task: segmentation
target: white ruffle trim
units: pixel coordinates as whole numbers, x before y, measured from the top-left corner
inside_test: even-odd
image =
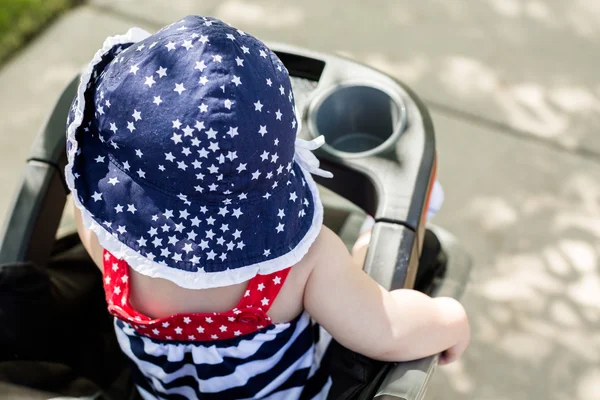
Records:
[[[276,258],[236,269],[210,273],[204,272],[189,272],[159,264],[144,257],[128,246],[122,243],[102,226],[94,220],[92,216],[81,203],[75,185],[75,179],[72,171],[74,160],[78,147],[75,137],[76,131],[82,122],[85,105],[85,99],[84,94],[93,72],[93,68],[101,61],[103,55],[116,45],[120,44],[133,43],[146,39],[151,34],[139,28],[132,28],[126,34],[107,38],[101,50],[98,51],[82,75],[77,93],[77,105],[74,118],[67,130],[67,140],[72,144],[68,154],[68,163],[65,169],[65,176],[67,184],[71,191],[74,203],[81,213],[84,226],[93,231],[97,236],[100,245],[116,257],[125,260],[136,272],[150,277],[166,279],[183,288],[190,289],[202,289],[226,286],[242,283],[249,280],[258,274],[269,274],[285,269],[296,264],[304,257],[319,234],[323,223],[323,209],[316,184],[311,175],[303,166],[299,164],[312,195],[314,207],[313,219],[309,230],[298,244],[286,254]]]

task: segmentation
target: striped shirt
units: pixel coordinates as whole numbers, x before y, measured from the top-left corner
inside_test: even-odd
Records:
[[[275,297],[287,276],[287,270],[268,275],[258,275],[249,282],[246,294],[231,312],[203,314],[181,314],[159,319],[151,319],[134,310],[129,303],[128,265],[105,251],[104,265],[105,288],[109,310],[115,317],[115,330],[120,347],[131,362],[134,381],[142,397],[148,399],[325,399],[332,383],[326,371],[319,368],[322,355],[331,337],[324,332],[318,333],[310,317],[305,311],[290,322],[273,324],[265,313]]]

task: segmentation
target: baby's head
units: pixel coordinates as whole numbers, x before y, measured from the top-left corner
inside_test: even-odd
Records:
[[[67,181],[86,227],[95,233],[102,247],[128,262],[133,269],[147,276],[165,278],[185,288],[206,288],[240,283],[259,273],[270,273],[293,265],[303,257],[319,232],[322,221],[322,210],[315,184],[307,170],[306,151],[296,151],[297,116],[288,72],[276,55],[257,39],[216,19],[190,16],[151,35],[139,29],[132,29],[126,35],[108,38],[84,74],[68,120],[68,150]]]

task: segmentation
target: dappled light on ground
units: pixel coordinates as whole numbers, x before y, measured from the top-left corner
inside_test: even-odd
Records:
[[[600,360],[600,337],[596,333],[600,327],[600,186],[599,178],[600,165],[593,162],[578,162],[572,157],[553,157],[550,151],[543,153],[535,152],[533,145],[523,142],[518,154],[532,154],[529,160],[518,161],[509,157],[487,160],[480,154],[471,161],[484,171],[462,167],[452,172],[465,174],[465,184],[446,189],[448,201],[440,215],[440,223],[449,227],[469,244],[469,249],[475,257],[475,270],[464,300],[471,318],[473,333],[473,344],[458,365],[438,370],[428,399],[476,399],[503,400],[550,399],[593,400],[600,389],[600,383],[594,380]],[[470,152],[480,153],[482,143],[475,139],[476,129],[462,135],[440,138],[442,151],[453,139],[457,147],[465,147],[471,142]],[[453,167],[460,156],[446,153],[441,166]],[[498,141],[495,153],[506,154],[502,141]],[[491,165],[496,165],[495,174],[491,173]]]
[[[288,1],[207,0],[200,3],[187,0],[167,8],[158,0],[145,1],[135,0],[92,0],[93,4],[110,7],[128,15],[140,16],[159,25],[191,13],[197,13],[219,17],[265,40],[283,42],[328,52],[343,52],[358,60],[382,69],[407,82],[423,97],[433,103],[485,118],[531,135],[550,140],[571,149],[583,148],[600,155],[600,139],[592,134],[600,122],[600,80],[597,62],[592,56],[599,53],[600,17],[600,3],[594,0],[561,1],[557,0],[492,0],[476,1],[408,0],[379,2],[376,6],[353,0],[341,3],[310,0],[301,3]]]

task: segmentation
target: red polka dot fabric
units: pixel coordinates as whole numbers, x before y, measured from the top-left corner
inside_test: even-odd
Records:
[[[129,301],[130,290],[129,279],[129,267],[125,261],[118,259],[106,250],[104,256],[104,286],[109,312],[117,318],[129,323],[139,334],[155,339],[173,341],[210,341],[230,339],[256,332],[273,324],[267,313],[272,303],[276,298],[288,275],[290,268],[266,275],[257,275],[249,281],[246,292],[234,309],[221,313],[194,313],[178,314],[163,318],[154,319],[144,315],[133,308]]]

